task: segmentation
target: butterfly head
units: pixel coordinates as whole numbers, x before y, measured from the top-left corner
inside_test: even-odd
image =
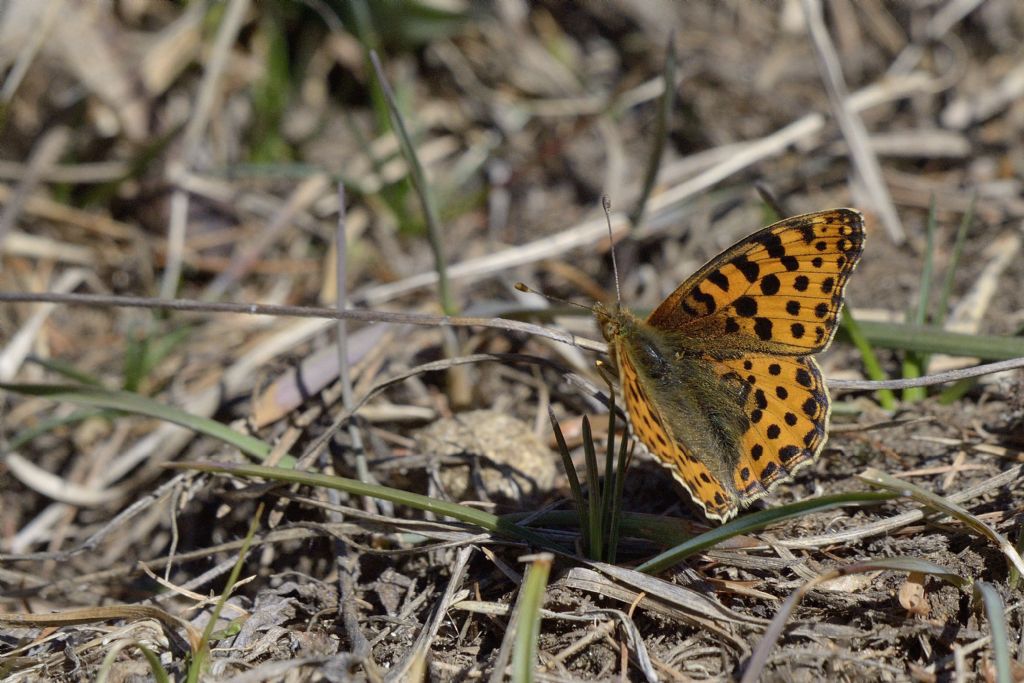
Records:
[[[594,305],[593,310],[601,332],[606,341],[610,341],[616,337],[619,331],[619,325],[615,315],[603,304],[599,302]]]
[[[599,302],[594,305],[593,310],[603,337],[607,342],[612,343],[630,334],[638,322],[635,316],[627,310],[618,305],[613,309]]]

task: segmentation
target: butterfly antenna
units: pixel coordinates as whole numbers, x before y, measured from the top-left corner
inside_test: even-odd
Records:
[[[575,302],[549,295],[536,290],[521,282],[516,282],[514,285],[515,289],[522,292],[536,294],[552,301],[584,309],[594,314],[594,308]]]
[[[602,195],[602,205],[605,213],[609,237],[609,243],[613,268],[613,272],[616,292],[616,309],[621,308],[621,294],[618,270],[614,244],[612,227],[610,217],[611,203],[607,195]]]

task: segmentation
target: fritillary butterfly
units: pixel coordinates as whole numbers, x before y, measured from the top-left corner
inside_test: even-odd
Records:
[[[861,256],[865,237],[862,214],[853,209],[834,209],[788,218],[752,234],[720,254],[684,282],[644,320],[618,305],[613,311],[599,304],[594,310],[618,372],[633,436],[674,475],[709,519],[725,522],[736,514],[739,505],[747,506],[815,460],[825,444],[831,403],[818,363],[809,355],[826,349],[835,335],[846,282]]]

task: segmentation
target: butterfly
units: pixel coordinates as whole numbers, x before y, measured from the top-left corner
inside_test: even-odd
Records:
[[[854,209],[839,208],[787,218],[751,234],[711,260],[670,294],[644,321],[617,303],[614,310],[599,304],[593,309],[617,371],[633,437],[672,473],[709,519],[723,522],[816,459],[825,444],[831,402],[822,374],[811,354],[827,349],[836,331],[846,283],[861,256],[865,237],[863,215]]]

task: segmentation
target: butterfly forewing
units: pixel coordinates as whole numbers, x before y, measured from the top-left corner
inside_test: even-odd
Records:
[[[806,355],[826,348],[835,333],[845,285],[862,252],[864,239],[863,217],[853,209],[835,209],[790,218],[758,231],[719,255],[686,281],[652,312],[647,321],[652,326],[684,337],[714,343],[718,349],[756,351],[785,355]]]

